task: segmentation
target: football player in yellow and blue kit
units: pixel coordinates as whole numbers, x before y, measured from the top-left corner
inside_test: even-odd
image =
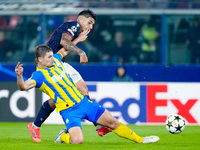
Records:
[[[18,63],[15,69],[17,76],[17,83],[20,90],[27,90],[36,87],[40,89],[43,92],[50,96],[55,104],[57,109],[60,113],[67,128],[67,130],[61,130],[60,134],[56,137],[55,142],[58,143],[64,142],[74,144],[79,144],[83,143],[83,135],[81,125],[81,119],[86,119],[92,122],[111,128],[113,132],[119,136],[126,138],[138,143],[153,143],[158,141],[159,137],[155,136],[143,137],[138,136],[135,132],[120,122],[110,114],[110,112],[103,107],[101,107],[98,103],[90,101],[89,99],[80,92],[70,77],[66,72],[61,62],[62,58],[69,53],[63,48],[59,50],[57,54],[53,54],[52,49],[45,45],[41,45],[36,48],[36,57],[38,62],[37,69],[32,75],[30,79],[24,82],[22,74],[23,74],[23,69],[22,64]]]
[[[69,51],[69,52],[73,52],[78,54],[80,57],[80,63],[85,65],[88,61],[87,57],[84,51],[77,47],[76,44],[80,42],[82,42],[87,39],[87,37],[91,30],[92,30],[96,20],[96,16],[92,10],[88,9],[82,11],[78,14],[77,19],[76,21],[66,21],[55,30],[53,32],[50,36],[46,44],[49,47],[53,50],[53,53],[56,53],[63,47]],[[56,108],[54,104],[51,99],[49,99],[44,102],[39,111],[34,121],[30,123],[29,123],[27,127],[31,135],[33,141],[36,142],[42,142],[40,138],[40,128],[43,123],[54,110]],[[63,64],[65,69],[69,75],[73,80],[77,87],[84,95],[89,97],[89,92],[85,82],[77,70],[70,65],[70,64],[66,62],[62,58]],[[111,131],[111,129],[99,125],[93,124],[96,126],[97,132],[99,136],[103,136]]]

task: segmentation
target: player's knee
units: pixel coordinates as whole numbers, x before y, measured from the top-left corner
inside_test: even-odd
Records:
[[[111,129],[115,129],[119,126],[119,122],[113,117],[111,117],[108,121],[109,126]]]
[[[83,142],[83,138],[78,137],[74,137],[73,140],[71,137],[71,144],[82,144]]]

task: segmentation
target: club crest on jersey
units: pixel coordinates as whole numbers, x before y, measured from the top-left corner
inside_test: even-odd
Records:
[[[71,29],[73,32],[77,32],[77,27],[76,26],[72,26]]]

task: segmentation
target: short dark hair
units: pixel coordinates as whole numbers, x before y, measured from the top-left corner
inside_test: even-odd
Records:
[[[35,51],[35,55],[38,60],[38,57],[44,57],[46,53],[52,51],[52,49],[46,45],[41,45],[37,46],[37,47]]]
[[[82,11],[77,15],[79,16],[83,15],[84,16],[87,18],[92,17],[96,22],[96,16],[92,10],[88,9]]]

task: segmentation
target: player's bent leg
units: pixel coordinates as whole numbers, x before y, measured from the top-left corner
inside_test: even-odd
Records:
[[[83,142],[83,135],[82,131],[80,127],[73,127],[69,129],[68,132],[70,133],[64,133],[64,132],[63,128],[57,137],[56,136],[55,142],[56,140],[60,142],[56,142],[59,143],[64,142],[68,144],[82,144]],[[59,139],[60,137],[60,141]]]
[[[159,137],[157,136],[153,136],[141,137],[138,135],[133,131],[122,123],[120,121],[120,126],[116,129],[111,131],[113,132],[120,136],[131,140],[138,143],[154,143],[158,141],[159,139]]]
[[[126,138],[133,141],[138,143],[142,143],[143,141],[142,137],[139,136],[129,128],[123,124],[118,121],[117,119],[112,116],[108,110],[105,110],[105,111],[98,120],[97,122],[100,124],[110,127],[114,133],[121,137]]]
[[[119,136],[125,138],[126,138],[133,141],[138,143],[142,143],[143,142],[143,138],[138,135],[133,131],[125,125],[124,124],[120,122],[120,126],[119,124],[118,128],[112,130],[112,132],[113,132]]]
[[[54,142],[57,143],[62,143],[64,142],[68,144],[82,144],[83,142],[83,135],[82,131],[80,127],[73,127],[69,129],[68,134],[66,129],[61,129],[60,133],[58,135],[55,139]]]
[[[102,115],[101,115],[97,121],[97,123],[110,128],[112,129],[116,129],[120,124],[118,120],[112,116],[108,110],[106,108],[104,112]]]
[[[73,144],[82,144],[83,142],[83,135],[82,131],[80,127],[73,127],[68,130],[68,131],[70,135],[70,143]]]
[[[159,139],[159,137],[155,136],[144,137],[144,138],[141,137],[135,133],[135,132],[125,125],[117,120],[117,119],[112,116],[108,110],[105,110],[105,111],[100,117],[97,122],[98,123],[102,125],[106,126],[112,129],[112,132],[116,134],[121,137],[126,138],[135,142],[140,143],[153,143],[158,141]]]
[[[37,115],[35,120],[34,121],[34,125],[39,128],[48,117],[54,110],[55,109],[55,105],[53,103],[51,99],[50,99],[46,101],[45,101],[41,107]]]

